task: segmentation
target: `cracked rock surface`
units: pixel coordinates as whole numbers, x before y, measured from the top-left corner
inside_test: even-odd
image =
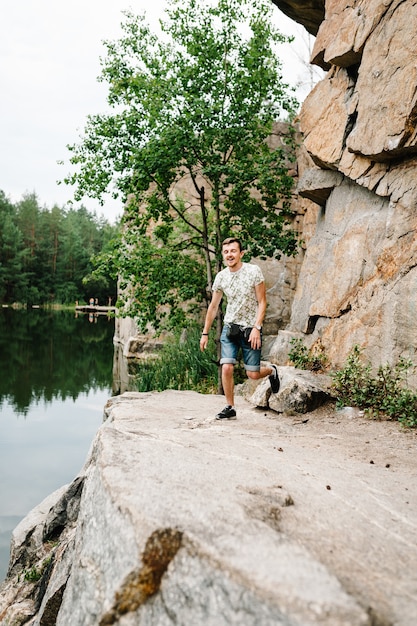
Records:
[[[109,401],[105,410],[107,418],[96,437],[88,460],[72,485],[54,494],[26,518],[15,531],[9,575],[0,590],[0,624],[53,625],[197,625],[380,626],[410,626],[417,623],[417,487],[415,479],[415,434],[392,422],[370,421],[353,409],[336,411],[330,403],[308,414],[290,415],[253,407],[242,397],[237,398],[237,421],[220,423],[213,418],[224,403],[224,397],[168,390],[162,393],[126,393]],[[30,567],[39,569],[39,580],[24,581],[24,573]]]

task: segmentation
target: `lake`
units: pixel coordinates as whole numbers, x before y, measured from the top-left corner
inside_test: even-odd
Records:
[[[11,531],[28,512],[56,489],[71,482],[84,465],[90,446],[103,419],[103,408],[108,398],[115,394],[113,383],[114,321],[105,315],[91,315],[65,311],[23,310],[0,308],[0,574],[0,582],[4,579],[8,566]]]

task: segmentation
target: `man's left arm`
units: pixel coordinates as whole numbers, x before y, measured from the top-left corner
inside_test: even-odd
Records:
[[[261,332],[255,326],[262,326],[266,311],[267,302],[266,295],[266,289],[265,282],[262,282],[255,286],[255,293],[258,305],[257,310],[257,315],[254,328],[253,328],[249,337],[249,341],[253,349],[260,349],[261,345]]]

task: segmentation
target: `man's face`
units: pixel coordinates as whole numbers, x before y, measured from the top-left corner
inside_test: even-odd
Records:
[[[232,242],[232,243],[224,245],[222,249],[223,258],[226,266],[227,266],[231,269],[239,269],[244,252],[240,250],[238,242]]]

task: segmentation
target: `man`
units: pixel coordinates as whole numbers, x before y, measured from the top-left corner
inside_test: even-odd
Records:
[[[272,392],[277,394],[280,385],[277,366],[261,367],[262,325],[266,310],[266,290],[263,276],[259,266],[242,262],[243,253],[240,239],[231,237],[222,242],[222,255],[226,267],[215,276],[212,299],[207,311],[204,327],[200,341],[200,347],[202,351],[207,347],[209,330],[216,316],[223,294],[228,298],[221,339],[221,357],[223,390],[228,404],[221,412],[216,415],[216,419],[236,419],[236,410],[234,404],[234,368],[240,347],[242,349],[245,371],[250,379],[256,380],[269,376]],[[241,329],[237,336],[231,336],[232,325],[238,325]]]

